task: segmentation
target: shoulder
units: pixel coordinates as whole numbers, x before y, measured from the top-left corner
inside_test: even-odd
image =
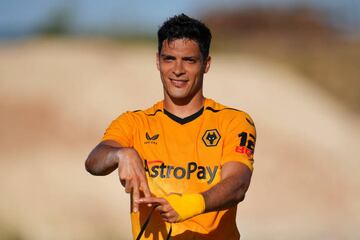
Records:
[[[139,110],[127,111],[120,115],[121,118],[122,116],[127,118],[138,119],[157,116],[158,114],[163,112],[163,102],[161,101],[154,104],[154,105],[148,108],[143,110]]]
[[[254,122],[253,120],[248,113],[242,110],[232,107],[227,106],[217,102],[211,99],[206,99],[206,102],[204,111],[216,115],[221,119],[225,121],[231,121],[236,120],[245,121],[254,126]]]

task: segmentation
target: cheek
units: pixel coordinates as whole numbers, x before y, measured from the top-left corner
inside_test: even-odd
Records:
[[[161,67],[158,69],[161,76],[164,76],[165,74],[165,72],[163,68]]]
[[[162,68],[163,69],[158,70],[160,71],[160,77],[163,84],[168,84],[166,83],[169,75],[168,71]]]
[[[201,74],[203,71],[202,67],[200,66],[202,65],[197,65],[197,64],[195,65],[189,65],[187,68],[187,72],[194,76],[196,76],[201,75]]]
[[[165,75],[164,76],[169,74],[171,68],[169,66],[165,65],[160,65],[160,66],[159,70],[161,75]]]
[[[203,74],[201,69],[196,68],[195,70],[194,68],[192,72],[191,70],[191,78],[193,78],[195,80],[199,80]]]

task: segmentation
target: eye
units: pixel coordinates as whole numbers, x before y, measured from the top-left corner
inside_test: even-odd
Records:
[[[185,61],[189,63],[196,63],[196,59],[191,57],[188,57],[184,58],[184,62]]]
[[[164,56],[162,57],[163,61],[169,62],[175,60],[175,57],[171,56]]]

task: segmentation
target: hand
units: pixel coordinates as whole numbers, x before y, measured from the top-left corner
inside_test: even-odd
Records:
[[[138,211],[138,207],[139,205],[138,200],[140,197],[140,192],[141,190],[148,199],[151,195],[147,181],[143,165],[142,160],[136,150],[132,148],[122,148],[117,151],[118,159],[118,171],[119,179],[121,183],[125,188],[125,192],[132,193],[132,203],[133,211],[136,212]]]
[[[143,204],[150,204],[159,205],[155,207],[155,210],[159,212],[163,220],[167,222],[172,223],[176,222],[179,218],[179,216],[178,214],[169,203],[166,199],[162,198],[152,197],[146,197],[138,200],[138,203]]]

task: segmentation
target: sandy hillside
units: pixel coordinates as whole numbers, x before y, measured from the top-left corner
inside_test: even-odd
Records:
[[[104,130],[112,119],[125,110],[141,109],[160,99],[162,95],[159,77],[155,65],[155,47],[137,47],[122,46],[106,40],[91,41],[77,40],[34,40],[0,45],[0,105],[1,113],[0,162],[1,166],[0,183],[0,239],[44,239],[130,239],[130,229],[128,197],[123,191],[115,174],[105,177],[92,177],[84,171],[84,161],[89,151],[99,140]],[[243,55],[226,55],[218,54],[213,57],[213,64],[205,80],[205,95],[227,105],[247,111],[253,118],[257,126],[258,138],[255,154],[255,170],[252,183],[246,199],[238,208],[238,225],[244,239],[359,239],[360,201],[359,155],[357,150],[360,145],[360,117],[348,111],[319,89],[315,88],[290,69],[265,60]]]

